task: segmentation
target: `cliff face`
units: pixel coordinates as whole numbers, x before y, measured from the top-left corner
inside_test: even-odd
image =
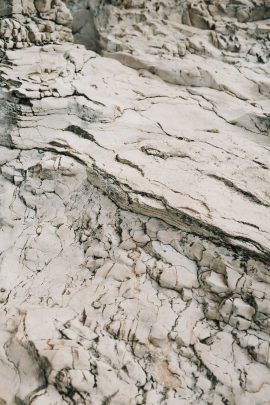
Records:
[[[270,271],[269,104],[269,4],[265,1],[250,2],[124,1],[38,1],[4,2],[0,0],[1,29],[0,100],[0,301],[1,305],[0,404],[15,404],[175,405],[184,404],[268,404],[270,391],[269,351]],[[81,45],[71,43],[72,14],[74,39]]]

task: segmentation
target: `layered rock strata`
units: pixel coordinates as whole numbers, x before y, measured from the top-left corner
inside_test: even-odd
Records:
[[[150,14],[144,9],[146,33],[140,32],[142,21],[132,26],[125,36],[116,34],[133,18],[142,19],[142,4],[109,5],[92,1],[91,6],[100,49],[110,57],[102,57],[80,45],[66,44],[42,45],[2,52],[0,102],[0,199],[1,203],[0,274],[1,327],[0,402],[4,404],[109,404],[113,405],[246,404],[268,404],[270,391],[269,320],[270,305],[269,252],[270,248],[269,133],[269,61],[259,62],[257,56],[235,52],[236,63],[230,63],[223,51],[210,43],[211,35],[206,27],[191,27],[185,19],[177,26],[159,23],[155,35],[149,19],[156,2],[149,2]],[[181,55],[163,46],[152,52],[156,36],[162,35],[168,47],[179,43],[175,34],[183,36],[186,52]],[[217,53],[208,53],[185,45],[190,42],[206,44]],[[177,10],[177,2],[167,2],[167,13]],[[110,23],[118,15],[122,15],[118,25],[111,29]],[[268,56],[259,39],[255,39],[264,55]],[[235,25],[237,15],[227,15]],[[162,3],[156,13],[165,12]],[[261,21],[249,23],[269,26]],[[119,48],[112,48],[117,39]],[[52,3],[49,14],[57,3]]]

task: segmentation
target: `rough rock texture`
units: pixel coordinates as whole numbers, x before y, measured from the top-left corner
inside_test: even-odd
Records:
[[[270,2],[266,0],[245,0],[241,1],[231,0],[211,0],[207,1],[199,0],[170,0],[166,1],[120,0],[103,1],[99,0],[88,0],[82,1],[66,0],[74,15],[74,22],[73,29],[76,41],[91,47],[90,38],[99,40],[101,47],[111,52],[125,52],[137,56],[148,55],[161,57],[168,59],[174,57],[182,57],[187,53],[198,54],[208,56],[231,63],[236,63],[239,57],[245,57],[246,61],[264,63],[269,58],[269,34]],[[91,28],[85,22],[91,20]]]
[[[64,2],[60,0],[0,0],[0,48],[8,49],[19,48],[24,48],[32,44],[39,45],[53,42],[55,43],[72,41],[72,15]]]
[[[75,20],[79,9],[88,8],[93,24],[90,37],[83,33],[80,41],[95,49],[102,49],[106,58],[73,43],[32,46],[25,49],[3,50],[1,54],[0,124],[0,303],[0,404],[44,405],[77,404],[111,405],[270,404],[270,274],[269,99],[269,54],[267,38],[270,28],[268,21],[269,6],[267,2],[227,3],[221,7],[218,2],[175,2],[80,2],[72,7]],[[1,3],[2,23],[8,21],[6,3]],[[62,2],[50,2],[49,14]],[[16,18],[27,29],[21,10]],[[40,10],[37,19],[45,18]]]

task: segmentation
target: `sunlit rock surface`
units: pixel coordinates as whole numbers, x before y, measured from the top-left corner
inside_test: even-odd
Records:
[[[129,1],[40,1],[4,2],[0,0],[1,51],[0,126],[0,300],[1,304],[0,404],[54,405],[67,404],[112,405],[269,404],[270,390],[270,283],[269,262],[270,242],[269,67],[270,5],[267,1],[247,2]],[[76,44],[71,43],[71,13],[74,17],[73,30]],[[36,26],[34,38],[30,35],[32,23]],[[28,39],[20,40],[23,31]]]

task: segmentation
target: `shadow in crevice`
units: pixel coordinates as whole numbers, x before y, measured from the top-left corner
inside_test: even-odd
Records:
[[[76,0],[67,0],[66,3],[70,10],[73,16],[73,34],[75,43],[84,45],[88,49],[92,50],[99,53],[101,51],[100,42],[100,36],[95,24],[94,12],[90,4],[90,1]]]

